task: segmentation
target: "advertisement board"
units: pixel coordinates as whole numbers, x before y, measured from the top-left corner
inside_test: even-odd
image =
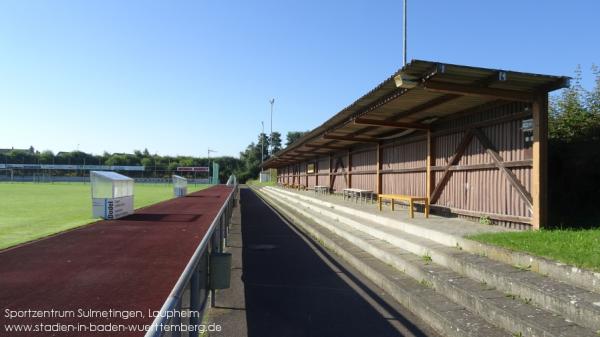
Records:
[[[114,219],[118,219],[128,215],[133,214],[134,210],[133,209],[133,196],[123,196],[125,197],[111,198],[92,198],[93,210],[93,216],[98,217],[109,220]]]
[[[177,167],[177,171],[180,172],[209,172],[209,167]]]

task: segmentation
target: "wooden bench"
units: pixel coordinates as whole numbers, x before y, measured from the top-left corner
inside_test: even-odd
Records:
[[[282,185],[284,188],[288,188],[300,190],[300,189],[305,190],[306,190],[307,187],[305,185],[297,184],[286,183]]]
[[[354,197],[355,201],[361,200],[361,204],[364,197],[365,203],[370,195],[371,201],[372,203],[373,199],[374,194],[372,190],[366,190],[354,188],[344,188],[342,193],[343,199],[353,199]]]
[[[325,195],[329,193],[329,186],[317,185],[318,186],[314,186],[315,195],[316,194],[321,194]]]
[[[307,186],[300,184],[295,184],[291,186],[293,187],[292,188],[299,190],[307,190]]]
[[[384,199],[390,200],[392,212],[394,209],[394,201],[403,201],[409,203],[409,213],[411,218],[414,218],[414,202],[424,202],[424,209],[425,217],[428,218],[429,214],[429,198],[425,197],[419,197],[407,195],[389,194],[379,194],[378,197],[378,203],[380,212],[382,209],[382,203]]]

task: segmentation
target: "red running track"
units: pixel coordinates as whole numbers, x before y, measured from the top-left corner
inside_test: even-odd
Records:
[[[101,221],[51,237],[0,252],[0,336],[143,336],[145,332],[7,332],[5,324],[84,324],[90,326],[113,324],[151,324],[153,319],[147,312],[160,309],[219,210],[231,192],[231,187],[215,186],[181,198],[173,199],[138,210],[132,215],[118,220]],[[123,310],[141,311],[144,316],[133,318],[80,318],[88,309],[123,313]],[[38,318],[7,318],[8,310],[20,311],[29,310],[46,310],[44,314],[56,317]],[[57,317],[58,313],[52,314],[49,310],[73,312],[76,317],[66,318]]]

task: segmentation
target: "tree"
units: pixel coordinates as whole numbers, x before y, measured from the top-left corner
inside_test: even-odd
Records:
[[[49,150],[45,150],[38,155],[39,162],[42,164],[53,164],[54,160],[54,154],[53,152]]]
[[[281,134],[278,132],[273,132],[270,137],[269,142],[270,140],[271,150],[271,155],[275,154],[281,150],[282,146]]]
[[[303,136],[307,134],[309,132],[307,131],[303,131],[305,132],[299,131],[291,131],[287,133],[286,140],[286,147],[290,146],[292,144]]]
[[[111,156],[107,158],[104,162],[104,164],[109,166],[118,165],[126,165],[127,163],[127,161],[125,157],[121,155],[111,155]]]
[[[586,98],[587,100],[586,104],[589,110],[592,115],[596,120],[600,119],[600,67],[593,65],[592,67],[592,71],[595,77],[595,86],[591,92],[589,92]]]
[[[240,160],[242,166],[238,172],[237,176],[240,181],[244,182],[249,179],[257,177],[260,170],[261,158],[260,160],[261,152],[261,148],[260,144],[256,144],[253,142],[247,146],[247,147],[244,151],[240,153]]]
[[[141,160],[141,165],[144,166],[145,166],[145,170],[149,171],[154,169],[154,162],[153,158],[149,157],[146,157]]]
[[[592,68],[596,76],[596,87],[590,92],[586,91],[581,84],[581,68],[578,66],[575,72],[573,83],[570,87],[563,90],[560,96],[554,97],[550,100],[549,115],[549,138],[570,142],[581,139],[592,139],[597,138],[600,130],[600,115],[599,111],[600,93],[600,75],[596,66]]]
[[[260,133],[259,136],[257,145],[260,147],[261,152],[260,152],[263,157],[264,160],[267,160],[269,157],[268,148],[269,150],[269,137],[264,133]]]

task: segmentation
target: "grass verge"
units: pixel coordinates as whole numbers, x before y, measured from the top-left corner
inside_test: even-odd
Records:
[[[596,271],[600,271],[600,228],[593,229],[573,230],[568,229],[564,230],[550,230],[496,233],[488,233],[471,236],[468,238],[476,241],[489,244],[503,247],[511,250],[525,252],[530,254],[544,257],[580,267]]]
[[[0,249],[9,247],[93,222],[99,219],[92,218],[90,185],[81,183],[0,183]],[[172,198],[172,186],[168,184],[135,184],[134,208],[139,208]],[[211,185],[188,185],[188,191],[192,192],[205,188]]]

